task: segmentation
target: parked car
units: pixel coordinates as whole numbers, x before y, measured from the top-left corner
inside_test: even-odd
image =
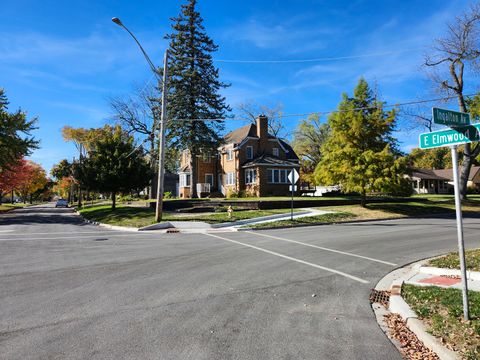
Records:
[[[64,199],[61,199],[57,200],[57,201],[55,205],[56,209],[58,207],[68,207],[68,201]]]

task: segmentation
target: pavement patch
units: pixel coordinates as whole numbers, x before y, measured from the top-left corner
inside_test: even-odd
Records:
[[[436,285],[447,286],[458,284],[461,282],[461,278],[452,278],[444,276],[435,276],[427,278],[420,280],[417,281],[421,283]]]

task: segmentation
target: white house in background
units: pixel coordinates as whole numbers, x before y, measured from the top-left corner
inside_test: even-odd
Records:
[[[453,173],[452,169],[414,169],[412,173],[411,177],[414,193],[419,194],[446,194],[453,193]],[[472,166],[471,169],[467,185],[469,188],[480,187],[480,166]]]

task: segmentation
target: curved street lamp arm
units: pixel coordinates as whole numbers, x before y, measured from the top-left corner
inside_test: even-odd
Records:
[[[145,58],[151,69],[154,73],[157,79],[160,83],[162,82],[162,78],[159,76],[157,68],[155,66],[147,54],[138,40],[130,30],[117,18],[112,18],[112,21],[126,30],[135,41],[139,47]]]

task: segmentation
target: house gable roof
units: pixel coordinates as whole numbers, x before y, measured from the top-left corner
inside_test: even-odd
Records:
[[[452,169],[414,169],[411,176],[419,178],[423,180],[438,180],[453,181],[453,174]],[[470,172],[468,180],[471,182],[480,170],[480,166],[472,166]]]
[[[247,138],[254,138],[258,139],[257,132],[257,128],[256,124],[250,124],[234,130],[224,136],[224,145],[232,144],[237,145],[241,144]],[[286,151],[287,158],[293,160],[297,160],[299,159],[292,147],[285,141],[271,134],[268,134],[268,140],[277,140],[282,148]]]
[[[239,144],[247,137],[257,137],[256,130],[256,125],[254,124],[250,124],[234,130],[230,132],[226,135],[224,137],[224,144]]]
[[[298,162],[290,160],[285,160],[269,155],[264,154],[254,159],[249,161],[242,165],[243,168],[262,166],[290,167],[289,168],[295,167],[297,168],[300,166]]]

